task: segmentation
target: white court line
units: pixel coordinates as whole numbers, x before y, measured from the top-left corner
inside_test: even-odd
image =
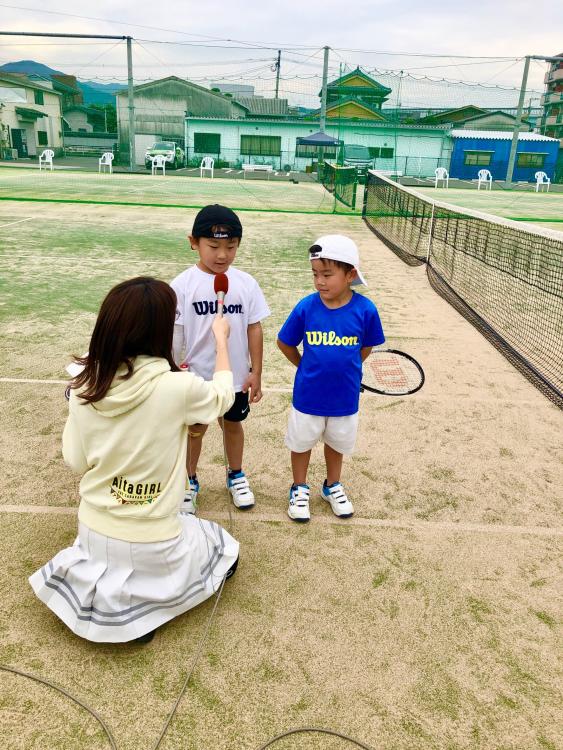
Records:
[[[16,378],[4,377],[0,377],[0,382],[11,383],[34,384],[66,385],[70,382],[70,380],[46,379]],[[292,393],[293,389],[290,387],[276,387],[262,386],[262,392],[285,393]]]
[[[12,222],[6,224],[0,225],[0,228],[2,228],[21,223],[29,221],[35,218],[36,217],[31,217]]]
[[[543,536],[563,537],[563,528],[555,527],[503,525],[471,523],[437,522],[416,522],[382,519],[375,519],[356,517],[339,520],[331,516],[315,516],[313,524],[318,525],[331,526],[335,525],[342,526],[400,529],[427,532],[434,535],[438,531],[458,533],[511,534],[527,534]],[[69,506],[0,505],[0,513],[31,514],[77,515],[78,507]],[[285,513],[258,513],[252,510],[235,514],[236,523],[255,522],[265,523],[282,522],[290,528],[292,523]],[[211,520],[231,520],[231,514],[219,511],[205,514]]]
[[[150,267],[156,265],[175,266],[185,269],[186,267],[185,263],[180,260],[176,261],[154,260],[150,262],[146,260],[114,257],[116,258],[100,258],[95,260],[96,264],[104,263],[140,264]],[[235,263],[233,267],[241,269],[251,269],[263,271],[290,272],[303,272],[310,273],[310,267],[302,267],[286,265],[282,266],[264,266],[260,264],[256,264],[252,265]],[[52,255],[34,255],[18,254],[18,259],[36,261],[43,261],[52,259],[68,261],[73,260],[77,263],[83,263],[85,259],[78,256]],[[0,254],[0,261],[5,259],[14,262],[14,255]]]
[[[17,378],[1,377],[0,382],[13,383],[26,383],[57,384],[68,384],[69,380],[62,380],[40,379]]]

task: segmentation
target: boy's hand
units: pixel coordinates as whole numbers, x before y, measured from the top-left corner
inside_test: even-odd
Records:
[[[251,396],[248,403],[256,403],[261,400],[262,396],[261,383],[261,378],[257,373],[250,372],[249,375],[244,384],[242,390],[245,394],[250,388]]]

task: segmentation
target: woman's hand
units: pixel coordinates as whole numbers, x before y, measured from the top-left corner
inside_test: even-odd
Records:
[[[216,340],[217,344],[225,344],[229,336],[230,330],[230,325],[227,319],[224,317],[215,316],[215,318],[212,324],[212,331]]]

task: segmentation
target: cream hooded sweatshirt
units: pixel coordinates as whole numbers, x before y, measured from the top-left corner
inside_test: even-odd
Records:
[[[231,371],[220,371],[208,382],[189,372],[171,372],[168,362],[162,358],[139,356],[134,360],[134,372],[130,379],[120,380],[119,376],[126,372],[125,366],[119,369],[109,391],[103,399],[93,404],[84,403],[72,390],[69,405],[69,414],[63,434],[63,458],[74,471],[84,474],[80,483],[79,520],[93,530],[106,536],[132,542],[154,542],[170,539],[181,533],[178,511],[184,495],[186,472],[185,463],[188,425],[199,423],[208,424],[227,411],[234,402],[233,379]]]

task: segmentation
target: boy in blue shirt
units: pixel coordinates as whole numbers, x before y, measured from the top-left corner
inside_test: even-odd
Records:
[[[327,475],[320,493],[338,517],[350,517],[353,513],[353,505],[347,497],[340,480],[343,455],[353,453],[357,433],[362,364],[373,348],[385,341],[377,308],[368,298],[353,291],[350,286],[366,283],[359,269],[359,253],[356,245],[350,238],[340,235],[327,235],[319,238],[309,250],[316,292],[302,299],[290,314],[278,335],[278,346],[288,360],[298,368],[294,382],[293,401],[285,442],[291,453],[293,483],[290,489],[288,515],[293,520],[303,522],[310,521],[309,501],[310,489],[306,479],[312,449],[319,440],[323,440]],[[296,348],[303,341],[303,354]]]

